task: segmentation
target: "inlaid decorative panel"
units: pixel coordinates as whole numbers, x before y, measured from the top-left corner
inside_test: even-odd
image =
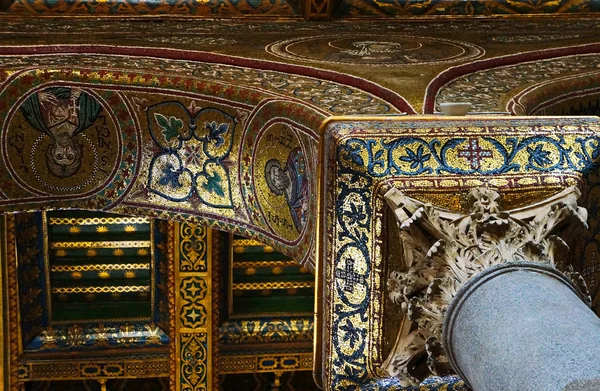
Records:
[[[186,223],[171,224],[172,229],[171,233],[174,237],[173,257],[175,265],[175,287],[177,296],[174,322],[176,344],[171,359],[177,363],[171,376],[176,390],[187,391],[204,391],[211,390],[213,382],[212,371],[213,362],[212,357],[212,283],[211,279],[212,265],[212,232],[210,228],[198,225]]]

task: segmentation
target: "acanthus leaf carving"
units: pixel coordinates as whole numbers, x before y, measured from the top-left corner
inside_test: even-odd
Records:
[[[532,206],[506,211],[500,209],[500,196],[496,191],[482,188],[472,189],[468,196],[470,214],[461,214],[441,209],[406,196],[394,187],[384,195],[396,217],[404,250],[405,270],[391,272],[388,279],[388,288],[390,299],[410,321],[409,326],[402,327],[403,338],[398,337],[395,348],[384,365],[390,374],[401,379],[403,384],[417,384],[423,367],[416,369],[417,363],[425,361],[431,374],[440,376],[449,374],[452,370],[441,343],[442,337],[442,326],[446,309],[461,287],[474,276],[493,266],[509,262],[524,261],[544,263],[563,271],[580,291],[581,296],[590,303],[584,279],[569,266],[570,249],[566,241],[558,235],[575,235],[578,229],[587,228],[587,211],[576,204],[580,193],[577,188],[571,187],[554,196]]]

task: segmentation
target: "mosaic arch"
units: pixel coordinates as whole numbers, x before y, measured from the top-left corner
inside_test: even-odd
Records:
[[[310,68],[201,53],[161,50],[159,54],[149,49],[68,46],[35,48],[35,55],[22,48],[0,48],[0,117],[5,118],[0,141],[0,212],[64,208],[99,210],[128,214],[140,214],[163,219],[183,219],[262,240],[313,269],[317,198],[318,127],[325,118],[335,113],[378,114],[415,113],[402,97],[364,80],[337,73],[318,71],[319,78],[312,77]]]
[[[547,94],[548,99],[553,99],[580,89],[587,90],[586,79],[596,72],[600,63],[600,44],[588,44],[544,50],[526,52],[477,61],[447,69],[431,81],[427,87],[423,109],[424,114],[439,112],[439,102],[471,102],[473,112],[487,112],[513,114],[533,114],[537,109],[533,101],[541,103],[546,100],[540,94]],[[589,88],[593,88],[595,81],[589,81]],[[527,109],[518,106],[526,103]],[[534,99],[529,103],[525,102]]]
[[[597,114],[591,102],[598,99],[600,91],[600,71],[596,70],[579,74],[565,76],[543,82],[538,83],[527,88],[512,98],[508,103],[506,107],[511,114],[522,115],[538,115],[559,114],[563,115],[590,114]]]

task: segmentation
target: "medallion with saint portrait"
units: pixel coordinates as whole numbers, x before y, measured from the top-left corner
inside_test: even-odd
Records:
[[[69,194],[89,191],[110,179],[114,174],[121,151],[121,138],[116,121],[101,96],[90,90],[68,86],[52,86],[34,92],[25,98],[8,122],[8,129],[4,134],[3,157],[11,174],[23,188],[38,194]]]
[[[303,233],[308,222],[311,205],[310,200],[311,189],[310,184],[311,179],[305,147],[302,143],[300,137],[291,125],[279,122],[268,127],[258,138],[256,150],[261,152],[254,157],[254,179],[257,196],[267,223],[273,232],[285,239],[291,241],[295,240]]]

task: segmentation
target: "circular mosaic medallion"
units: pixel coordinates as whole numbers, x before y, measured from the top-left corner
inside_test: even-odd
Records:
[[[106,102],[93,92],[75,87],[57,86],[37,91],[26,98],[14,115],[9,120],[9,125],[3,136],[3,157],[11,175],[22,187],[35,194],[71,194],[89,191],[110,180],[115,174],[122,146],[121,132]]]
[[[306,228],[310,210],[311,178],[310,171],[307,166],[306,150],[294,128],[287,123],[277,121],[266,124],[258,138],[255,151],[261,151],[253,157],[254,184],[261,209],[272,232],[289,241],[297,240]]]
[[[267,46],[265,50],[273,55],[287,59],[305,62],[334,63],[387,66],[435,64],[470,60],[484,55],[484,49],[470,43],[431,37],[405,36],[394,37],[390,36],[377,37],[370,34],[351,34],[353,35],[300,37],[276,42]]]

